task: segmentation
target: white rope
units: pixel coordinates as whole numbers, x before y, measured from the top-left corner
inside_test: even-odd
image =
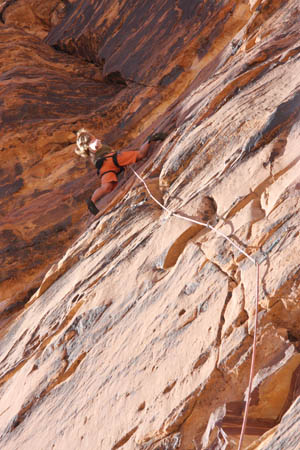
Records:
[[[141,176],[137,174],[135,170],[131,168],[132,171],[135,175],[144,185],[151,198],[163,209],[171,215],[184,220],[201,225],[210,229],[224,238],[228,241],[240,252],[245,256],[254,264],[256,264],[256,261],[241,248],[232,240],[222,232],[213,227],[209,224],[192,219],[173,212],[160,203],[151,193],[147,185]]]
[[[137,173],[131,166],[130,168],[131,170],[135,175],[144,185],[151,198],[163,209],[167,212],[171,214],[172,214],[172,212],[159,202],[152,194],[149,189],[147,185],[141,176],[137,174]]]
[[[252,357],[250,371],[247,398],[244,415],[240,438],[239,443],[238,450],[241,450],[247,422],[249,405],[250,405],[252,386],[253,379],[254,375],[254,371],[256,352],[257,333],[258,323],[258,316],[259,294],[259,288],[260,270],[259,272],[260,267],[259,263],[256,263],[256,284],[255,307],[255,312],[254,333],[252,349]]]
[[[134,174],[144,185],[150,197],[164,210],[170,215],[190,222],[198,224],[210,229],[225,239],[254,264],[256,268],[256,284],[255,307],[255,316],[254,333],[252,351],[252,355],[248,387],[247,398],[244,415],[240,438],[239,443],[238,450],[241,450],[243,440],[247,423],[248,413],[251,398],[251,394],[254,371],[256,352],[257,333],[258,321],[259,290],[259,282],[260,278],[259,269],[259,263],[255,261],[255,259],[250,256],[231,239],[222,232],[218,230],[209,224],[185,217],[179,214],[173,212],[160,203],[152,194],[143,178],[132,168],[131,169]]]

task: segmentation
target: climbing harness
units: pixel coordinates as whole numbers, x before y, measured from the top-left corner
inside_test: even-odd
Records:
[[[119,171],[113,170],[109,170],[102,173],[101,176],[108,173],[114,173],[118,175],[119,174],[124,171],[124,167],[119,165],[117,158],[118,154],[119,153],[114,153],[112,154],[111,154],[104,156],[97,160],[95,165],[97,170],[97,175],[101,174],[100,173],[100,171],[105,161],[110,158],[112,159],[114,164]]]
[[[135,170],[132,167],[131,170],[134,174],[144,185],[148,193],[153,200],[163,209],[168,212],[169,216],[173,216],[190,222],[198,224],[210,229],[216,233],[224,238],[249,260],[255,265],[256,269],[256,281],[255,304],[255,316],[254,329],[252,351],[252,355],[248,387],[247,392],[247,397],[244,414],[240,437],[239,441],[238,450],[241,450],[246,427],[251,396],[252,384],[254,375],[254,371],[256,351],[258,320],[259,291],[260,289],[260,263],[250,256],[231,239],[223,233],[210,225],[209,224],[192,219],[173,212],[160,203],[151,193],[146,183],[141,176],[137,174]]]

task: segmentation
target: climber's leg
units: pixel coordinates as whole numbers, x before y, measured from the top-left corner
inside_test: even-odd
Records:
[[[95,190],[91,198],[87,201],[87,205],[89,210],[93,215],[97,215],[99,211],[95,203],[102,197],[107,194],[111,192],[116,186],[118,182],[111,181],[113,182],[106,182],[102,183],[101,187]]]
[[[111,181],[113,182],[106,182],[101,184],[101,185],[102,186],[95,190],[91,198],[91,200],[94,202],[92,203],[96,203],[100,198],[109,193],[116,187],[117,183],[118,182]]]

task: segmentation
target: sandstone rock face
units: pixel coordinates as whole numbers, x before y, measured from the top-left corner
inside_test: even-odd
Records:
[[[58,1],[5,1],[0,5],[1,181],[1,283],[0,446],[6,450],[25,449],[182,450],[237,449],[247,393],[254,330],[256,272],[254,264],[226,240],[207,227],[178,218],[171,211],[210,224],[228,236],[260,265],[259,306],[257,352],[250,408],[243,449],[299,449],[300,339],[299,209],[300,203],[300,66],[299,3],[295,0],[138,2],[88,0]],[[154,194],[171,213],[161,209],[149,196],[145,186],[128,170],[116,190],[100,202],[101,216],[92,221],[85,209],[84,200],[99,183],[92,168],[74,156],[75,132],[84,125],[116,147],[138,147],[152,130],[168,131],[167,140],[155,144],[148,159],[134,166]]]

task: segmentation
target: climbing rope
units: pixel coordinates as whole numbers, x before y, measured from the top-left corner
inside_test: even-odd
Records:
[[[250,405],[252,386],[253,379],[254,375],[254,369],[256,353],[257,332],[258,324],[258,316],[259,294],[259,290],[260,268],[259,263],[255,262],[256,270],[256,284],[255,307],[255,312],[254,331],[252,351],[252,356],[250,372],[249,379],[249,383],[247,395],[247,399],[245,409],[243,421],[240,438],[239,443],[238,450],[241,450],[247,422],[249,405]]]
[[[249,255],[241,248],[231,239],[223,233],[215,228],[209,224],[192,219],[173,212],[160,203],[152,194],[143,178],[132,168],[131,170],[138,179],[142,182],[146,189],[149,195],[157,204],[171,216],[194,223],[198,224],[210,229],[225,239],[232,245],[241,253],[255,265],[256,269],[256,283],[255,306],[255,312],[254,329],[252,351],[252,355],[250,371],[248,388],[247,393],[247,397],[241,432],[239,441],[238,450],[241,450],[247,422],[248,414],[249,407],[251,399],[252,382],[253,382],[256,351],[258,321],[259,290],[260,274],[259,268],[260,269],[259,263],[253,258]]]

